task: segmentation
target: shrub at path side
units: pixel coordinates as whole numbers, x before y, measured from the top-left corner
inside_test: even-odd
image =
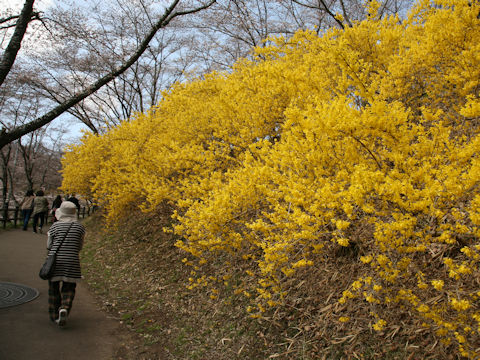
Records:
[[[480,251],[479,138],[480,97],[480,26],[478,1],[437,1],[435,6],[426,1],[418,3],[406,20],[395,18],[377,19],[375,2],[371,2],[370,17],[351,28],[330,31],[319,37],[309,32],[298,32],[291,40],[278,39],[277,45],[258,50],[256,60],[239,62],[229,74],[214,74],[174,87],[150,113],[141,114],[101,137],[108,146],[108,155],[88,156],[103,170],[82,175],[96,197],[108,205],[112,221],[133,202],[147,211],[153,211],[158,204],[168,199],[176,206],[174,232],[182,238],[177,245],[198,260],[191,278],[192,286],[207,282],[201,271],[203,265],[224,263],[219,277],[228,283],[229,271],[236,266],[247,269],[248,278],[237,290],[255,298],[254,316],[286,304],[296,274],[329,259],[341,248],[354,248],[362,275],[337,295],[340,304],[352,302],[370,312],[374,331],[382,331],[393,325],[398,314],[403,312],[447,346],[455,346],[464,357],[479,357],[480,317],[478,284]],[[73,184],[79,162],[87,160],[89,137],[64,158],[65,189],[76,191]],[[340,321],[349,322],[349,313],[346,309]]]

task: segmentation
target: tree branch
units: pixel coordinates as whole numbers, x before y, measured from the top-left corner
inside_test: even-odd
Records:
[[[329,16],[333,18],[338,25],[343,29],[345,28],[344,24],[337,18],[335,14],[334,15],[330,9],[329,9],[324,0],[319,0],[323,7],[323,9],[322,9],[319,7],[314,7],[310,5],[303,3],[298,0],[291,0],[295,3],[302,6],[309,8],[321,10],[325,11]]]

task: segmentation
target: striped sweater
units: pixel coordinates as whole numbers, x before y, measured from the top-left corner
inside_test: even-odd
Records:
[[[55,281],[78,282],[81,280],[81,270],[79,257],[79,253],[83,245],[83,240],[85,233],[85,229],[83,225],[78,222],[64,222],[58,221],[51,226],[48,232],[47,248],[49,251],[49,255],[57,249],[64,236],[66,236],[60,248],[57,252],[55,267],[54,273],[50,281]],[[72,225],[70,229],[68,228]]]

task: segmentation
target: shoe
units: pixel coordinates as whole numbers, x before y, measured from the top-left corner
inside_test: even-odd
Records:
[[[62,327],[63,326],[65,326],[67,317],[67,310],[65,309],[60,309],[59,312],[59,316],[57,320],[56,321],[57,324]]]
[[[32,231],[35,233],[37,233],[37,231],[35,230]]]
[[[41,226],[39,229],[39,233],[42,234],[43,234]]]

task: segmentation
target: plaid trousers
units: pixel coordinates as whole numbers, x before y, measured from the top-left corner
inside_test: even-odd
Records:
[[[67,313],[71,313],[70,312],[75,294],[76,283],[66,282],[62,282],[62,285],[60,289],[60,281],[48,281],[49,285],[48,296],[49,294],[49,315],[51,320],[54,321],[58,318],[58,313],[61,308],[67,310]]]

